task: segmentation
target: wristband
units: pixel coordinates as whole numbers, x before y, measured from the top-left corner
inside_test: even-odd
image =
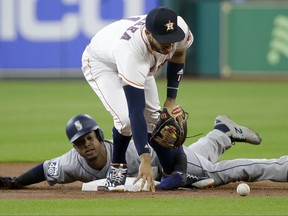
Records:
[[[178,89],[179,83],[183,75],[184,69],[184,63],[180,63],[168,62],[167,67],[166,73],[167,83],[167,97],[175,99],[176,98]]]

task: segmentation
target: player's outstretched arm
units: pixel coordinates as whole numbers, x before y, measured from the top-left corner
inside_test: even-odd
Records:
[[[21,175],[17,177],[0,177],[0,188],[9,189],[20,189],[26,186],[41,182],[46,180],[44,175],[43,164],[44,163],[41,163]]]

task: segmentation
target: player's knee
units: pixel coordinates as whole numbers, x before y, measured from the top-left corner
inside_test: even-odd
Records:
[[[147,115],[145,112],[145,118],[147,123],[147,127],[148,133],[152,133],[153,129],[154,131],[155,125],[156,124],[159,114],[159,113],[155,111],[156,112],[149,112]]]
[[[121,127],[120,133],[124,136],[131,136],[132,135],[130,126],[129,128],[125,127],[123,127],[122,129]]]
[[[126,121],[128,122],[121,122],[121,124],[115,124],[115,128],[119,131],[118,132],[124,136],[130,136],[132,135],[130,121]]]

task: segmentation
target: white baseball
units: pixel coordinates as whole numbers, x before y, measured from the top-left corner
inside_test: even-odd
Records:
[[[242,183],[238,185],[237,188],[237,193],[241,196],[245,196],[249,194],[250,193],[250,189],[249,185],[245,183]]]

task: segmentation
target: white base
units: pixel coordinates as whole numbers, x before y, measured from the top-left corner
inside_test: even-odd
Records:
[[[98,180],[92,181],[87,183],[83,183],[82,186],[82,191],[103,191],[105,186],[106,179],[100,179]],[[132,192],[136,192],[140,191],[140,188],[142,180],[140,179],[137,183],[133,185],[133,183],[136,178],[132,177],[127,177],[126,180],[124,187],[124,191]],[[155,186],[159,184],[161,182],[155,181]],[[144,190],[146,190],[146,185],[147,187],[146,183],[144,186]]]

